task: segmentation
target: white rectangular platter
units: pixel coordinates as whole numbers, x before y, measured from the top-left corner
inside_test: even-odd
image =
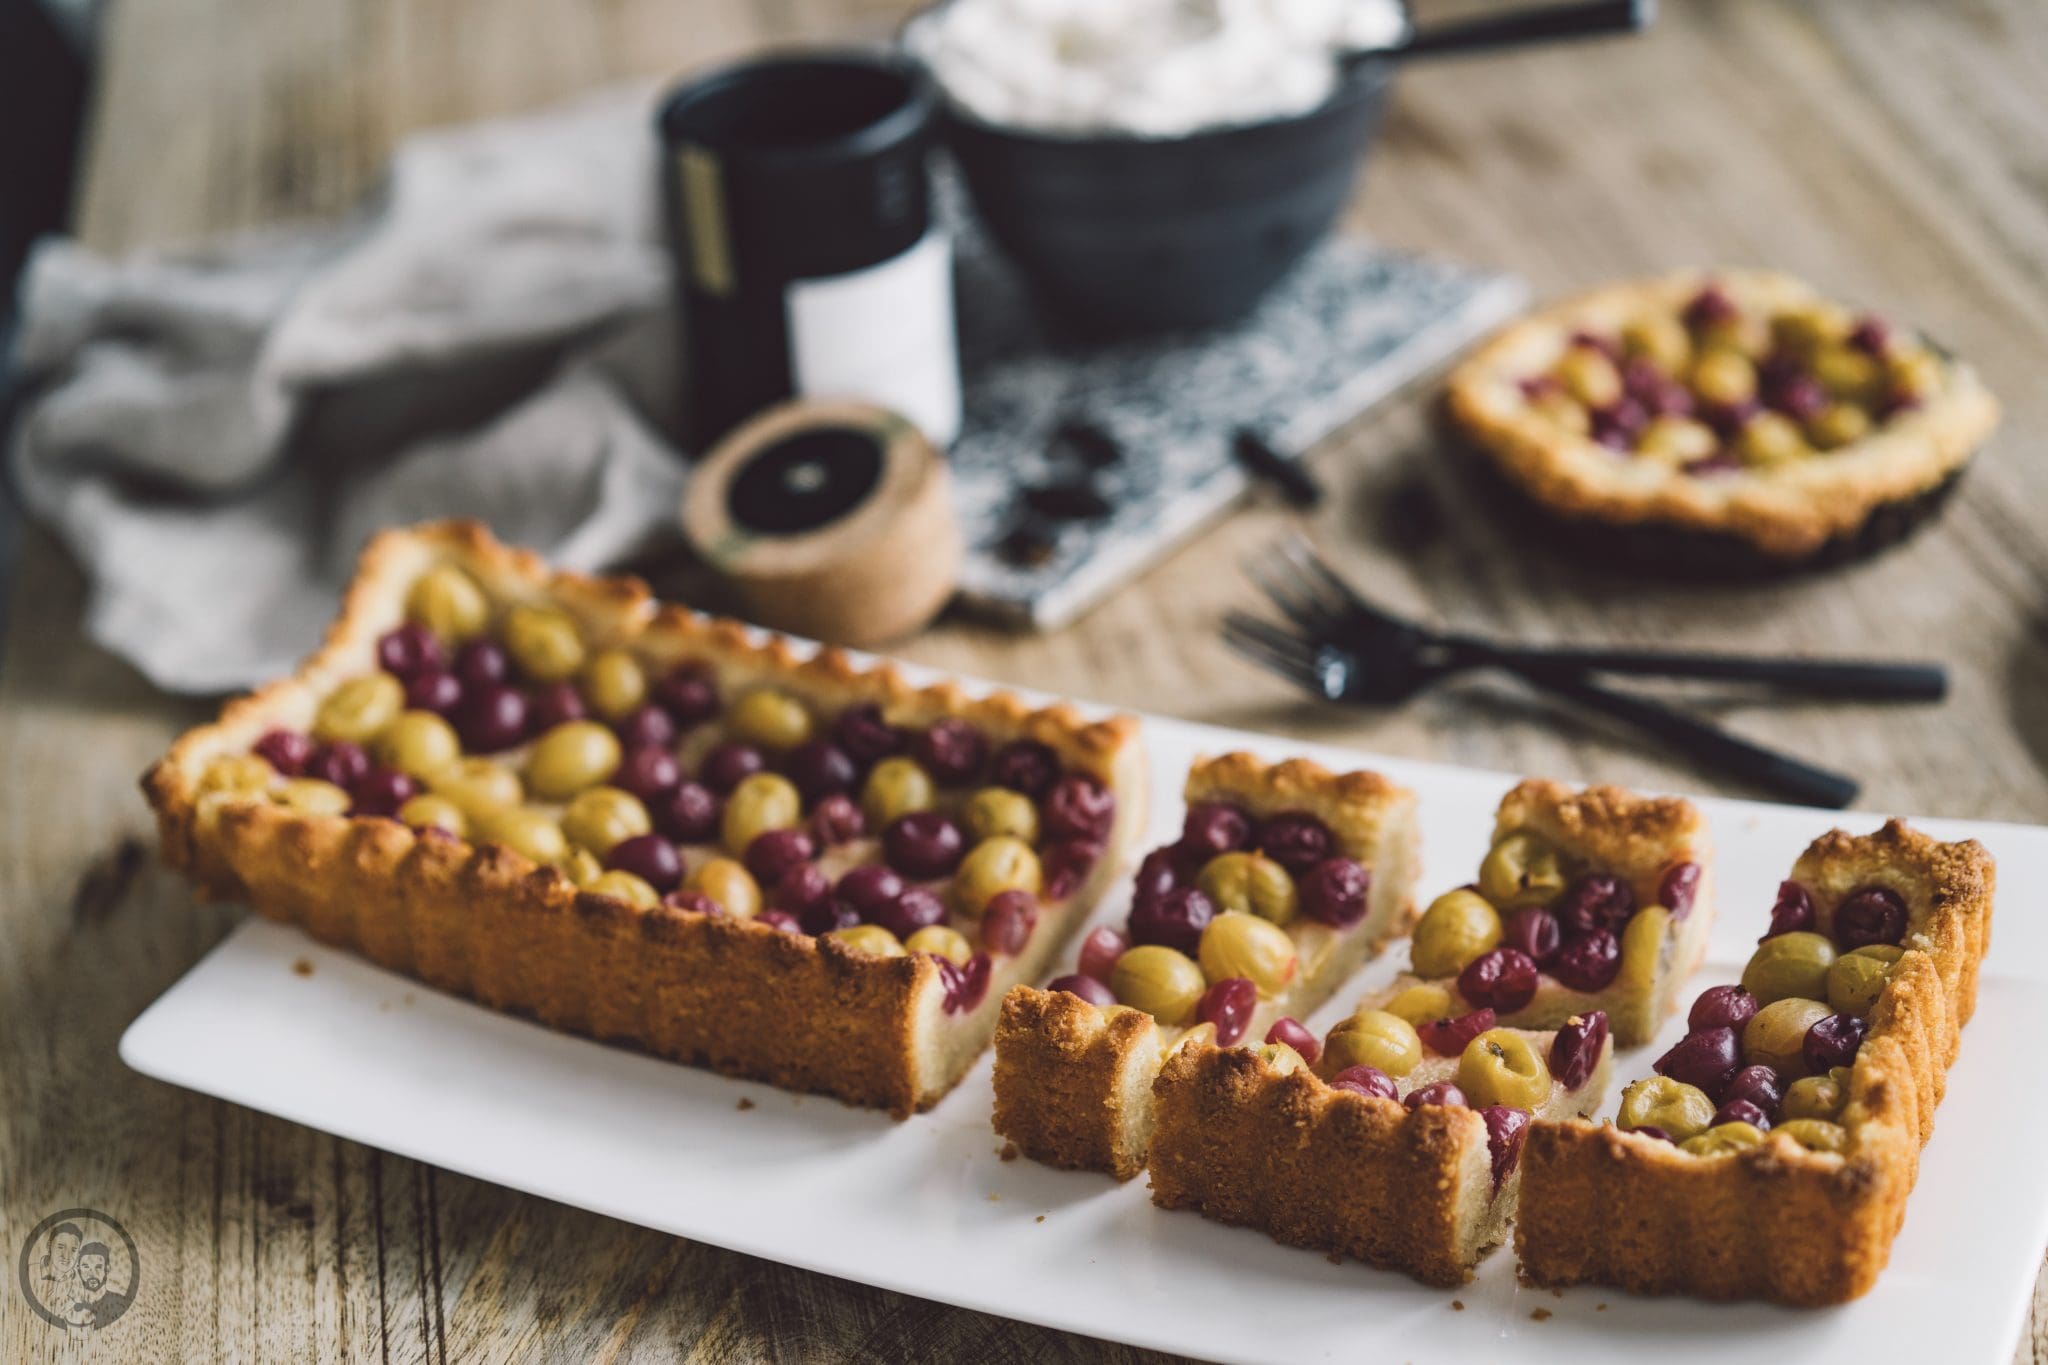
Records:
[[[1589,1362],[1938,1359],[2003,1364],[2012,1357],[2048,1239],[2048,1097],[2037,1049],[2048,1034],[2048,928],[2035,909],[2048,884],[2048,829],[1927,819],[1929,833],[1982,838],[1999,860],[2000,899],[1980,996],[1889,1270],[1864,1301],[1825,1312],[1645,1299],[1593,1288],[1558,1295],[1517,1285],[1511,1247],[1494,1253],[1471,1285],[1450,1292],[1151,1206],[1143,1177],[1128,1184],[998,1158],[987,1059],[940,1106],[907,1122],[693,1070],[564,1035],[437,993],[260,919],[243,924],[130,1026],[121,1057],[138,1072],[425,1162],[673,1234],[963,1307],[1188,1355],[1232,1361],[1484,1361],[1503,1358]],[[1147,718],[1154,795],[1150,847],[1178,831],[1180,782],[1192,757],[1237,748],[1383,770],[1419,791],[1424,831],[1423,899],[1471,877],[1507,777]],[[1736,977],[1763,925],[1777,883],[1808,839],[1836,824],[1866,833],[1879,818],[1711,800],[1721,902],[1707,965],[1689,992]],[[1400,948],[1364,971],[1311,1023],[1320,1033],[1406,957]],[[1617,1084],[1639,1075],[1684,1030],[1681,1018],[1656,1045],[1618,1058]],[[1119,923],[1126,909],[1121,890],[1098,914]]]

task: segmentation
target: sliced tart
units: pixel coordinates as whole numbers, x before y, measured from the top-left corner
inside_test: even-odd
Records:
[[[1288,1244],[1352,1257],[1438,1285],[1462,1284],[1485,1254],[1503,1241],[1520,1182],[1520,1153],[1532,1120],[1571,1118],[1597,1109],[1605,1093],[1614,1048],[1605,1017],[1597,1012],[1573,1018],[1555,1033],[1494,1027],[1477,1032],[1450,1056],[1429,1047],[1407,1020],[1364,1006],[1303,1053],[1284,1043],[1252,1049],[1181,1048],[1167,1061],[1156,1084],[1157,1125],[1148,1159],[1153,1200],[1161,1208],[1193,1208],[1218,1221],[1257,1228]]]
[[[1603,1011],[1622,1047],[1645,1044],[1675,1008],[1678,990],[1702,960],[1712,916],[1711,852],[1706,821],[1692,804],[1676,797],[1646,798],[1609,785],[1574,790],[1553,781],[1529,778],[1510,790],[1499,807],[1493,840],[1474,884],[1440,895],[1421,916],[1411,942],[1411,969],[1378,995],[1376,1002],[1431,1029],[1457,1027],[1481,1011],[1486,1025],[1553,1029],[1574,1015]]]
[[[1754,571],[1847,559],[1896,541],[1937,507],[1998,420],[1998,405],[1972,370],[1920,336],[1874,315],[1856,313],[1790,276],[1762,271],[1693,272],[1611,284],[1544,309],[1507,328],[1460,364],[1449,384],[1450,413],[1503,477],[1541,511],[1572,529],[1563,542],[1651,567]]]
[[[1624,1091],[1615,1123],[1535,1123],[1527,1141],[1517,1242],[1524,1278],[1542,1286],[1600,1283],[1643,1293],[1762,1299],[1805,1306],[1845,1302],[1866,1292],[1886,1265],[1976,992],[1979,965],[1989,940],[1995,880],[1994,861],[1978,842],[1940,843],[1894,820],[1869,837],[1834,831],[1811,844],[1781,887],[1769,926],[1736,985],[1710,987],[1691,1007],[1688,1035]]]
[[[973,697],[954,684],[914,687],[898,671],[657,603],[639,581],[562,574],[465,522],[383,533],[369,544],[339,620],[298,674],[227,705],[218,721],[185,734],[145,778],[167,859],[212,896],[231,898],[432,985],[542,1022],[729,1073],[907,1114],[945,1095],[986,1045],[1007,987],[1044,976],[1071,929],[1108,884],[1143,817],[1143,762],[1133,718],[1090,721],[1066,705],[1038,708],[1005,693]]]
[[[1298,1020],[1320,1006],[1347,977],[1411,923],[1420,847],[1414,794],[1371,772],[1335,773],[1303,758],[1268,764],[1247,753],[1197,761],[1184,788],[1188,808],[1180,839],[1147,855],[1139,869],[1127,928],[1098,927],[1083,940],[1078,969],[1042,990],[1019,986],[1006,997],[996,1036],[994,1128],[1026,1155],[1048,1164],[1130,1178],[1143,1168],[1152,1125],[1152,1084],[1166,1051],[1193,1038],[1218,1045],[1311,1039]]]

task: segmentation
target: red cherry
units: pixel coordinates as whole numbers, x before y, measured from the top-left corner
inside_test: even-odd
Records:
[[[1044,799],[1042,824],[1049,839],[1075,839],[1106,840],[1113,825],[1116,808],[1116,797],[1098,780],[1087,773],[1067,773],[1057,781]]]
[[[1508,1106],[1494,1105],[1479,1111],[1487,1127],[1494,1190],[1498,1191],[1507,1175],[1516,1167],[1527,1135],[1532,1116],[1525,1110]]]
[[[963,1013],[973,1011],[986,996],[992,975],[992,961],[987,953],[976,953],[965,965],[957,965],[944,958],[934,958],[946,987],[945,1008],[949,1013]]]
[[[957,868],[966,851],[965,835],[957,821],[941,811],[914,811],[899,817],[883,831],[883,851],[889,865],[911,878],[926,879],[948,876]]]
[[[836,794],[823,797],[811,813],[808,822],[813,838],[824,848],[846,843],[863,836],[866,829],[865,817],[860,808],[848,795]]]
[[[1780,883],[1776,900],[1772,908],[1769,929],[1757,940],[1761,942],[1784,933],[1811,931],[1817,915],[1811,892],[1797,882],[1787,880]]]
[[[1469,1107],[1469,1103],[1463,1091],[1453,1082],[1441,1081],[1412,1090],[1404,1100],[1405,1107],[1413,1111],[1426,1106]]]
[[[1526,954],[1514,948],[1496,947],[1482,954],[1467,965],[1458,978],[1458,991],[1467,1000],[1478,1006],[1492,1009],[1498,1014],[1510,1014],[1526,1006],[1534,996],[1538,987],[1540,972],[1535,962]]]
[[[913,755],[940,786],[961,786],[972,782],[981,770],[987,756],[987,743],[979,728],[962,718],[947,717],[935,722],[912,741]]]
[[[1333,841],[1329,830],[1319,819],[1305,812],[1291,811],[1277,814],[1263,822],[1256,833],[1256,844],[1260,851],[1280,864],[1292,874],[1300,876],[1330,855]]]
[[[870,920],[889,930],[900,940],[906,940],[919,929],[944,923],[947,918],[947,907],[938,895],[926,888],[913,886],[906,888]]]
[[[684,664],[654,684],[653,700],[664,709],[679,728],[687,729],[715,716],[721,707],[716,679],[706,667],[695,664]]]
[[[1568,1089],[1576,1089],[1585,1084],[1596,1068],[1609,1035],[1609,1023],[1604,1011],[1595,1010],[1570,1018],[1555,1033],[1549,1055],[1549,1069],[1553,1077]]]
[[[1106,1008],[1117,1004],[1115,995],[1108,986],[1092,977],[1079,974],[1071,974],[1054,979],[1046,989],[1053,991],[1064,991],[1100,1008]]]
[[[799,862],[788,868],[768,891],[767,899],[771,906],[802,919],[807,914],[819,913],[819,906],[831,900],[832,882],[815,863]]]
[[[887,723],[879,706],[873,703],[859,703],[841,712],[834,723],[834,738],[840,748],[858,765],[864,767],[900,751],[907,740],[902,730]]]
[[[722,802],[708,787],[694,781],[682,781],[664,795],[653,807],[653,817],[661,831],[679,843],[701,844],[712,842],[716,837],[720,823]]]
[[[1549,971],[1559,982],[1572,989],[1589,993],[1605,989],[1618,975],[1621,964],[1620,942],[1612,931],[1600,928],[1566,944],[1549,966]]]
[[[331,741],[319,746],[305,764],[305,775],[349,790],[369,772],[371,765],[367,753],[361,746],[349,741]]]
[[[757,747],[734,741],[718,743],[704,755],[699,767],[699,779],[712,790],[722,796],[727,795],[747,778],[765,770],[767,766],[765,757]]]
[[[384,634],[378,641],[377,654],[379,666],[404,681],[409,681],[424,672],[441,670],[447,665],[441,642],[428,628],[415,623],[406,623]]]
[[[1606,929],[1618,933],[1628,922],[1635,910],[1635,897],[1627,882],[1609,874],[1594,873],[1580,878],[1568,888],[1557,904],[1556,915],[1564,938],[1575,938],[1598,929]]]
[[[265,733],[253,746],[253,751],[281,775],[295,778],[303,773],[317,750],[314,741],[304,733],[282,729],[274,729]]]
[[[1191,860],[1206,862],[1209,858],[1244,848],[1251,839],[1252,822],[1242,809],[1229,804],[1208,802],[1191,805],[1184,818],[1180,846]]]
[[[1871,887],[1853,893],[1841,902],[1835,912],[1833,929],[1836,941],[1844,951],[1871,945],[1898,945],[1904,938],[1908,921],[1908,911],[1903,899],[1889,888]]]
[[[1653,1066],[1656,1073],[1698,1088],[1711,1096],[1717,1093],[1741,1064],[1739,1037],[1734,1029],[1722,1027],[1689,1034],[1660,1057]]]
[[[1543,968],[1555,959],[1562,941],[1562,931],[1558,918],[1545,908],[1538,906],[1526,906],[1512,912],[1503,923],[1502,944],[1522,952]]]
[[[815,855],[815,847],[809,835],[799,828],[767,830],[753,838],[744,851],[743,862],[760,886],[773,886],[795,865],[806,862]]]
[[[1330,1079],[1330,1088],[1391,1100],[1398,1099],[1398,1086],[1385,1072],[1376,1067],[1361,1063],[1344,1069]]]
[[[1157,944],[1173,948],[1192,957],[1198,954],[1202,933],[1215,916],[1214,903],[1196,887],[1182,887],[1134,906],[1128,924],[1131,940],[1140,944]]]
[[[1058,780],[1060,769],[1058,755],[1048,746],[1038,741],[1016,740],[997,750],[991,765],[991,781],[996,785],[1017,791],[1036,801],[1043,800]]]
[[[623,746],[629,748],[641,747],[671,749],[677,740],[677,726],[667,711],[654,704],[643,704],[619,720],[614,728]]]
[[[410,775],[393,768],[377,767],[364,774],[350,789],[353,802],[350,813],[360,815],[394,816],[402,805],[422,790],[420,783]]]
[[[1688,1028],[1695,1032],[1724,1027],[1740,1032],[1759,1009],[1759,1004],[1753,995],[1740,985],[1723,985],[1708,988],[1695,1001],[1688,1015]]]
[[[1748,1100],[1736,1099],[1723,1103],[1717,1110],[1712,1121],[1714,1126],[1736,1122],[1747,1123],[1762,1131],[1772,1127],[1772,1118],[1763,1108]]]
[[[1803,1041],[1803,1055],[1808,1066],[1815,1074],[1824,1074],[1833,1067],[1852,1065],[1869,1026],[1863,1019],[1847,1014],[1834,1014],[1816,1021],[1808,1030]]]
[[[1258,1004],[1257,991],[1253,982],[1245,978],[1225,978],[1212,983],[1205,992],[1197,1006],[1197,1020],[1215,1025],[1217,1046],[1232,1047],[1243,1038]]]
[[[658,892],[667,892],[680,884],[683,868],[676,846],[662,835],[649,833],[624,839],[614,846],[605,859],[605,867],[627,872],[647,882]]]
[[[1728,1078],[1714,1097],[1724,1104],[1735,1101],[1743,1101],[1751,1104],[1768,1116],[1775,1118],[1779,1111],[1783,1096],[1783,1083],[1774,1069],[1767,1065],[1753,1064],[1739,1069]]]
[[[983,911],[981,927],[983,945],[992,953],[1013,956],[1023,950],[1029,940],[1037,921],[1039,910],[1036,900],[1029,892],[1019,889],[1010,889],[999,893],[990,899]]]
[[[1311,868],[1296,881],[1300,908],[1310,919],[1338,928],[1347,928],[1362,922],[1367,912],[1371,881],[1370,871],[1354,860],[1340,856],[1323,859]]]
[[[1046,901],[1062,901],[1077,892],[1087,880],[1105,849],[1102,841],[1086,839],[1066,839],[1047,843],[1040,848],[1040,859],[1044,882],[1042,890]]]
[[[1460,1056],[1471,1041],[1497,1024],[1497,1014],[1492,1008],[1481,1008],[1460,1016],[1423,1022],[1415,1026],[1424,1046],[1437,1055],[1451,1057]]]
[[[1275,1021],[1264,1038],[1267,1044],[1283,1044],[1289,1046],[1311,1066],[1319,1059],[1322,1049],[1321,1041],[1300,1022],[1290,1017],[1283,1016]]]
[[[529,696],[529,724],[535,733],[544,733],[558,725],[586,718],[588,711],[584,698],[573,682],[559,681],[534,689]]]
[[[663,797],[681,784],[683,774],[680,763],[672,752],[659,748],[639,748],[627,750],[611,780],[612,784],[637,797],[651,808]]]
[[[1674,864],[1664,872],[1659,885],[1659,901],[1670,913],[1674,920],[1683,920],[1693,907],[1705,871],[1698,862],[1683,861]]]
[[[1081,973],[1105,983],[1109,981],[1117,961],[1128,948],[1128,942],[1122,933],[1109,925],[1099,925],[1089,931],[1083,940],[1079,951],[1078,968]]]
[[[408,709],[424,710],[450,718],[459,708],[464,696],[464,687],[453,673],[443,670],[421,672],[406,683],[406,705]]]

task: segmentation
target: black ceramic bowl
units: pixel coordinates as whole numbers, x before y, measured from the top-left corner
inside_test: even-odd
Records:
[[[1116,134],[1066,135],[998,126],[946,101],[945,136],[986,229],[1022,271],[1047,307],[1090,330],[1126,332],[1215,325],[1241,317],[1327,232],[1347,199],[1382,109],[1392,63],[1369,60],[1354,65],[1328,101],[1306,113],[1167,139]]]

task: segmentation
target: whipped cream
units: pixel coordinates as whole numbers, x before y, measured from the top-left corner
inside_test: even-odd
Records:
[[[1338,53],[1392,46],[1407,33],[1407,18],[1401,0],[954,0],[916,19],[905,38],[957,103],[990,123],[1043,131],[1171,136],[1307,112],[1329,98],[1339,77]]]

